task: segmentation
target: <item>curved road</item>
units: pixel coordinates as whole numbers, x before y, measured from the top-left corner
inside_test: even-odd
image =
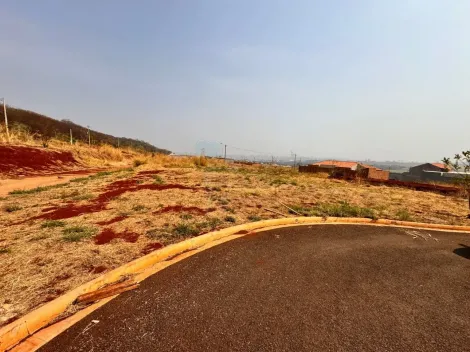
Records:
[[[461,351],[470,349],[470,235],[465,234],[355,225],[317,225],[277,229],[246,236],[209,249],[173,265],[142,282],[138,289],[125,293],[94,312],[44,346],[40,351],[427,351]]]

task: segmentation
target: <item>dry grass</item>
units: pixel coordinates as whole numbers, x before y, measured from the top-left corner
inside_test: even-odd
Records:
[[[12,195],[0,201],[0,209],[13,204],[22,208],[12,212],[3,211],[0,222],[0,324],[23,314],[106,271],[142,256],[149,244],[157,242],[167,245],[201,233],[246,222],[279,217],[264,208],[270,208],[290,216],[287,210],[279,201],[308,214],[327,215],[340,214],[469,226],[465,198],[394,187],[366,185],[327,179],[308,174],[300,174],[288,168],[265,166],[249,166],[225,165],[222,160],[206,159],[207,167],[196,166],[193,158],[146,154],[137,156],[147,162],[135,168],[113,173],[102,173],[94,177],[83,177],[62,187],[51,187],[40,192]],[[174,184],[196,187],[196,190],[175,189],[159,190],[144,189],[125,193],[110,201],[104,211],[77,216],[56,222],[37,220],[16,224],[44,213],[44,207],[63,206],[78,193],[90,195],[90,199],[76,198],[75,204],[90,204],[110,183],[136,177],[136,184],[155,185],[156,180],[162,186]],[[95,245],[93,235],[106,227],[117,233],[131,231],[140,235],[134,244],[118,238],[107,244]],[[189,210],[178,212],[162,212],[165,207],[178,205],[215,210],[201,216]],[[113,219],[121,215],[123,220],[107,225],[100,225],[96,223]],[[152,175],[138,172],[161,169],[158,180]]]

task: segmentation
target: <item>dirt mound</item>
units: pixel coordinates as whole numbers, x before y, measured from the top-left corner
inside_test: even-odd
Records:
[[[74,157],[71,152],[65,151],[53,151],[49,150],[23,146],[12,146],[0,145],[0,176],[6,177],[25,176],[34,176],[55,173],[82,166]]]

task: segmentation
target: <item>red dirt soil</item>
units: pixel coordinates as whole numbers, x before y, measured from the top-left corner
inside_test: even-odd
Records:
[[[143,248],[141,252],[143,254],[148,254],[165,246],[159,242],[153,242],[155,243],[150,243]]]
[[[52,211],[46,213],[23,221],[16,224],[19,224],[38,219],[57,220],[70,218],[85,214],[99,212],[105,210],[108,203],[113,199],[127,192],[135,192],[141,190],[160,190],[177,189],[198,191],[203,189],[177,184],[166,184],[162,185],[156,184],[138,184],[136,179],[130,179],[128,180],[124,180],[116,181],[110,184],[105,188],[105,192],[101,194],[96,198],[91,200],[88,204],[81,205],[77,205],[73,203],[69,203],[62,207],[55,207],[47,208]]]
[[[127,231],[119,233],[114,232],[114,230],[107,228],[106,228],[102,230],[100,234],[96,235],[94,238],[94,243],[97,245],[101,245],[106,244],[110,242],[114,239],[118,238],[130,243],[135,243],[138,239],[140,236],[139,234]]]
[[[0,145],[0,175],[9,177],[21,175],[25,176],[49,174],[55,172],[59,172],[79,166],[82,166],[73,156],[71,152],[63,151],[55,151],[23,146],[12,146]]]
[[[169,206],[165,207],[160,210],[153,213],[154,214],[159,214],[163,213],[174,212],[178,213],[183,212],[196,215],[204,215],[210,212],[212,212],[216,210],[216,208],[214,208],[202,209],[194,206],[188,207],[187,207],[180,205],[176,205],[174,206]]]

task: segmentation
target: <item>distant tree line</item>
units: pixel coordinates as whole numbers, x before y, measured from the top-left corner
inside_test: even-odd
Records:
[[[23,128],[26,126],[31,133],[40,135],[42,139],[52,138],[66,141],[70,141],[70,129],[72,130],[73,142],[79,141],[84,143],[88,143],[88,129],[69,120],[65,119],[59,121],[55,119],[30,111],[7,106],[7,114],[10,127],[19,126]],[[137,150],[159,153],[170,154],[169,150],[159,148],[141,140],[122,137],[117,137],[92,130],[90,130],[91,138],[91,143],[94,145],[108,144],[117,147],[130,147]],[[0,121],[3,121],[3,109],[0,109]]]

